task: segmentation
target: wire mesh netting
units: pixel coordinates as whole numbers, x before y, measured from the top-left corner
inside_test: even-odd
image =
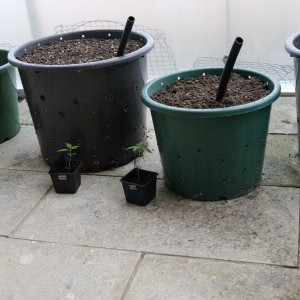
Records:
[[[294,67],[291,65],[286,65],[272,64],[255,62],[251,62],[241,61],[237,60],[235,64],[235,68],[242,68],[251,69],[260,72],[267,73],[275,79],[279,81],[290,82],[288,81],[294,82]],[[194,68],[211,67],[224,67],[227,57],[228,56],[224,56],[224,58],[202,57],[194,61],[193,66]]]
[[[172,50],[168,45],[164,31],[147,27],[140,25],[133,25],[133,31],[140,32],[144,32],[150,34],[154,40],[154,49],[150,51],[147,55],[148,65],[148,75],[149,79],[150,79],[166,74],[176,71],[176,62],[174,54]],[[72,25],[59,25],[55,27],[55,33],[61,33],[73,31],[89,30],[104,29],[124,29],[125,23],[106,20],[96,20],[92,21],[83,21],[76,23]]]
[[[9,43],[0,43],[0,49],[7,50],[9,51],[10,50],[15,47]]]

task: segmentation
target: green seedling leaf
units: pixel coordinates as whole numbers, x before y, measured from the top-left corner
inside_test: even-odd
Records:
[[[139,143],[135,145],[129,147],[124,150],[131,150],[135,152],[138,151],[143,152],[145,151],[151,153],[151,151],[147,146],[145,143],[141,142],[142,143]]]
[[[65,148],[58,149],[57,152],[67,152],[68,160],[68,166],[67,168],[69,172],[70,170],[71,162],[72,158],[76,153],[74,152],[72,152],[80,147],[80,145],[73,145],[70,143],[65,143]]]

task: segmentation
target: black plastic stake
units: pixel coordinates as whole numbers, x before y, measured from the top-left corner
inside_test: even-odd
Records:
[[[225,94],[228,82],[229,82],[230,76],[235,63],[236,59],[243,44],[243,40],[241,37],[237,37],[234,42],[226,62],[221,78],[218,91],[216,98],[217,101],[221,101]]]
[[[126,46],[128,40],[135,20],[136,19],[132,16],[128,17],[128,18],[123,32],[120,43],[117,53],[116,57],[117,56],[123,56]]]

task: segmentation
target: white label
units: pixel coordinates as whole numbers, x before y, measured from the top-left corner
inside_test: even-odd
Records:
[[[67,180],[67,175],[58,175],[58,179],[61,181],[63,181]]]
[[[137,186],[135,185],[129,185],[129,189],[132,190],[137,190]]]

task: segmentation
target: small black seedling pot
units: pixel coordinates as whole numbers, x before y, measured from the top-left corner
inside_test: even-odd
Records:
[[[76,193],[78,189],[81,184],[81,176],[80,163],[79,161],[75,161],[71,163],[70,171],[67,170],[66,163],[61,161],[55,161],[53,166],[50,167],[50,169],[49,173],[51,177],[54,187],[56,193],[63,193],[72,194]]]
[[[135,168],[122,178],[121,179],[126,199],[127,202],[143,206],[147,205],[156,195],[156,180],[158,173],[141,169]],[[137,175],[139,171],[139,176]]]

